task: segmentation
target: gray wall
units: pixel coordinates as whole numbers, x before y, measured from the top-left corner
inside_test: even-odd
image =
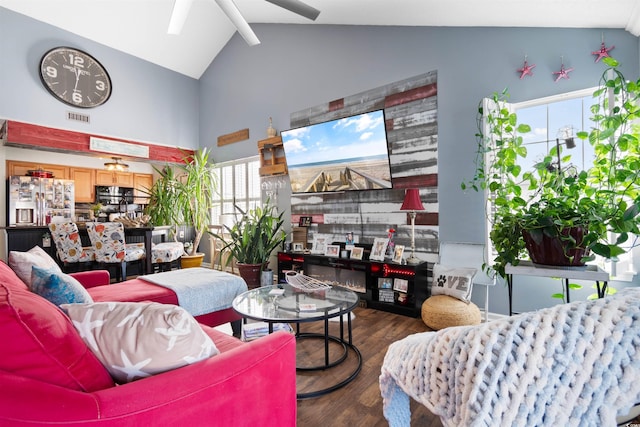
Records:
[[[629,79],[637,79],[639,68],[639,39],[622,30],[579,29],[444,28],[283,25],[252,25],[262,44],[249,48],[239,36],[235,35],[201,78],[201,144],[214,147],[215,158],[220,161],[252,155],[256,153],[256,141],[265,137],[269,117],[273,117],[274,127],[279,130],[288,129],[290,113],[430,71],[438,72],[438,126],[440,239],[450,241],[482,242],[484,234],[484,208],[482,195],[473,192],[463,193],[460,189],[461,180],[472,175],[474,166],[477,105],[481,98],[508,87],[515,102],[596,86],[605,66],[590,53],[599,49],[603,34],[607,46],[616,45],[611,54],[623,63],[622,70]],[[515,309],[520,310],[539,308],[557,303],[550,295],[561,290],[559,281],[522,277],[517,277],[514,292]],[[215,148],[215,136],[250,127],[251,140]],[[500,284],[490,291],[491,311],[507,314],[507,291]],[[522,66],[526,54],[530,64],[536,64],[533,76],[520,80],[516,70]],[[568,79],[555,82],[552,72],[560,69],[562,55],[565,66],[575,68]],[[584,291],[572,291],[572,299],[584,298],[593,291],[590,283],[583,282]],[[483,287],[474,291],[474,301],[483,305]],[[279,195],[279,201],[287,200],[290,195],[285,188]],[[628,283],[615,283],[616,288],[625,287]]]
[[[577,29],[439,28],[252,24],[262,44],[249,48],[236,33],[199,81],[181,75],[7,10],[0,7],[0,118],[136,140],[194,148],[199,145],[213,147],[216,162],[256,155],[256,141],[265,138],[270,116],[278,130],[289,128],[290,113],[430,71],[438,72],[439,186],[440,235],[443,240],[481,242],[484,235],[484,217],[482,195],[462,192],[459,187],[462,179],[472,175],[475,150],[475,116],[478,100],[508,86],[515,102],[595,86],[604,68],[590,53],[599,48],[603,33],[607,46],[616,45],[611,54],[623,63],[622,70],[628,78],[637,79],[640,68],[638,39],[623,30]],[[106,66],[114,82],[114,92],[108,104],[90,110],[91,125],[68,122],[63,116],[70,108],[52,98],[41,85],[37,73],[39,59],[46,50],[57,45],[71,45],[91,52]],[[548,295],[559,290],[559,283],[517,277],[517,298],[532,308],[553,304]],[[245,128],[250,128],[251,139],[221,147],[216,146],[216,137]],[[501,285],[491,290],[491,311],[506,313],[506,291]],[[516,69],[522,66],[525,53],[530,63],[535,63],[534,76],[520,80]],[[551,73],[560,69],[562,55],[566,66],[575,68],[569,79],[555,82]],[[284,188],[278,196],[280,204],[289,199],[289,190]],[[481,290],[475,290],[474,301],[482,301]],[[7,157],[3,149],[0,161]]]
[[[198,123],[198,81],[67,32],[0,7],[0,118],[77,131],[159,144],[195,148],[199,146]],[[112,80],[114,90],[107,104],[91,109],[77,109],[57,101],[46,90],[40,81],[38,72],[40,59],[45,52],[56,46],[70,46],[84,50],[96,57],[106,68]],[[66,111],[86,113],[91,116],[90,124],[66,120]]]

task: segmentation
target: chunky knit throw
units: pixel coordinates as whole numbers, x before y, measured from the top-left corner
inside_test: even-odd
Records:
[[[475,326],[448,328],[440,331],[415,334],[392,344],[386,353],[380,378],[384,414],[391,427],[410,426],[409,396],[422,404],[439,417],[446,426],[615,426],[616,414],[626,414],[632,406],[640,401],[640,288],[627,288],[612,296],[597,300],[574,302]]]

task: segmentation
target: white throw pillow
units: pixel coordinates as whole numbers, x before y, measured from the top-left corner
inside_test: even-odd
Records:
[[[10,251],[9,256],[9,265],[22,281],[29,287],[31,287],[31,282],[32,266],[37,266],[46,269],[52,269],[58,272],[63,273],[56,261],[39,246],[35,246],[27,252]]]
[[[433,280],[431,290],[431,295],[448,295],[463,301],[469,304],[471,298],[473,279],[478,269],[470,268],[450,267],[435,263],[433,271]]]
[[[83,339],[117,382],[124,383],[191,364],[218,354],[218,350],[213,342],[189,313],[181,307],[172,305],[155,303],[113,302],[103,302],[90,304],[65,304],[60,307],[67,313]]]

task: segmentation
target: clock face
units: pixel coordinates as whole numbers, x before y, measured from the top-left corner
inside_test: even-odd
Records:
[[[46,52],[40,63],[40,77],[44,85],[53,96],[65,103],[74,107],[87,108],[95,107],[104,103],[109,99],[112,89],[110,77],[104,67],[92,56],[80,50],[66,47],[59,47]]]

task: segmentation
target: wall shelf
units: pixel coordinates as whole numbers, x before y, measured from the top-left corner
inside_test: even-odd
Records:
[[[266,176],[283,175],[288,173],[282,140],[280,136],[273,137],[258,141],[258,148],[260,155],[260,163],[259,174],[262,176]]]

